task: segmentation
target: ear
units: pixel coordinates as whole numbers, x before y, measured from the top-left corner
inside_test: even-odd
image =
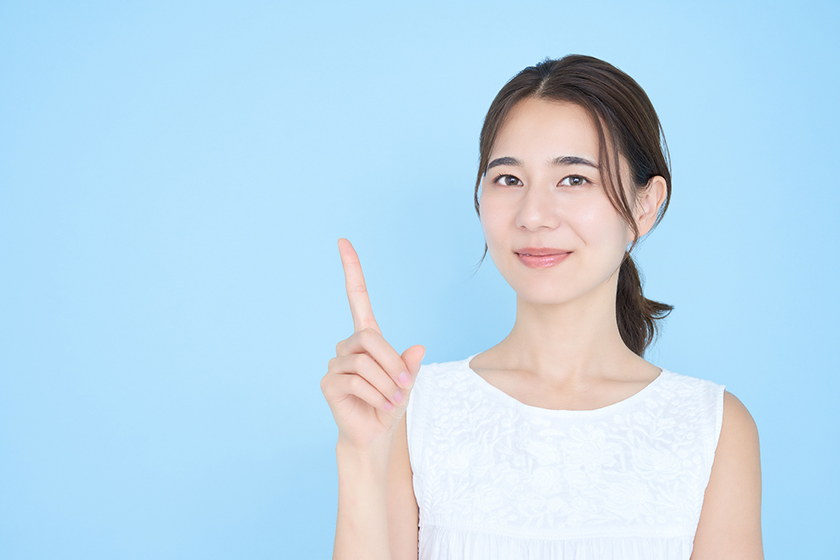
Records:
[[[660,176],[655,176],[649,180],[648,184],[640,191],[637,200],[635,211],[635,216],[640,238],[649,232],[655,223],[661,206],[664,203],[667,192],[667,185],[665,179]]]

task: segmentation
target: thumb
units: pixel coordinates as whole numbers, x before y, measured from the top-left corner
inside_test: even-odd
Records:
[[[401,357],[408,370],[411,377],[411,383],[410,387],[402,390],[406,398],[399,408],[396,409],[392,412],[399,417],[406,411],[410,397],[410,393],[413,388],[416,377],[420,369],[421,361],[425,354],[425,348],[421,345],[416,345],[409,348],[402,353]]]
[[[425,354],[425,348],[421,345],[416,345],[405,350],[401,356],[408,369],[413,381],[419,371],[422,360]]]

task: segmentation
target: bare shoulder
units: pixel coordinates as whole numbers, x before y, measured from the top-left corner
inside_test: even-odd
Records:
[[[722,428],[721,439],[725,444],[731,439],[735,439],[744,443],[754,443],[757,452],[758,444],[758,431],[754,419],[742,402],[734,395],[726,391],[724,394],[724,419]]]
[[[408,449],[406,415],[403,416],[398,427],[388,471],[387,494],[388,528],[391,556],[394,560],[417,559],[419,511],[413,488],[412,475]]]
[[[761,475],[758,432],[755,422],[749,412],[739,399],[730,393],[724,392],[723,422],[710,478],[705,494],[702,510],[694,543],[693,560],[717,558],[763,559],[760,516],[761,504]]]

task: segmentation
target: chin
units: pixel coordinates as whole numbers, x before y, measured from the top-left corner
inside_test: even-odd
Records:
[[[578,299],[583,293],[577,290],[563,289],[563,287],[555,285],[537,287],[539,286],[512,286],[517,294],[517,299],[522,302],[534,305],[560,305]]]
[[[612,275],[605,278],[581,278],[569,279],[547,278],[536,281],[532,278],[519,278],[514,282],[508,282],[516,293],[519,301],[534,305],[560,305],[586,298],[593,297],[597,300],[610,295],[615,296],[616,284],[612,281]]]

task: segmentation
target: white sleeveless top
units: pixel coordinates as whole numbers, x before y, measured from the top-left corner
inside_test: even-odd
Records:
[[[414,489],[420,512],[419,553],[420,560],[616,559],[631,560],[689,559],[722,423],[724,386],[666,371],[637,394],[607,407],[585,411],[552,410],[527,406],[491,385],[469,368],[470,358],[463,361],[422,366],[407,409],[407,434]]]

